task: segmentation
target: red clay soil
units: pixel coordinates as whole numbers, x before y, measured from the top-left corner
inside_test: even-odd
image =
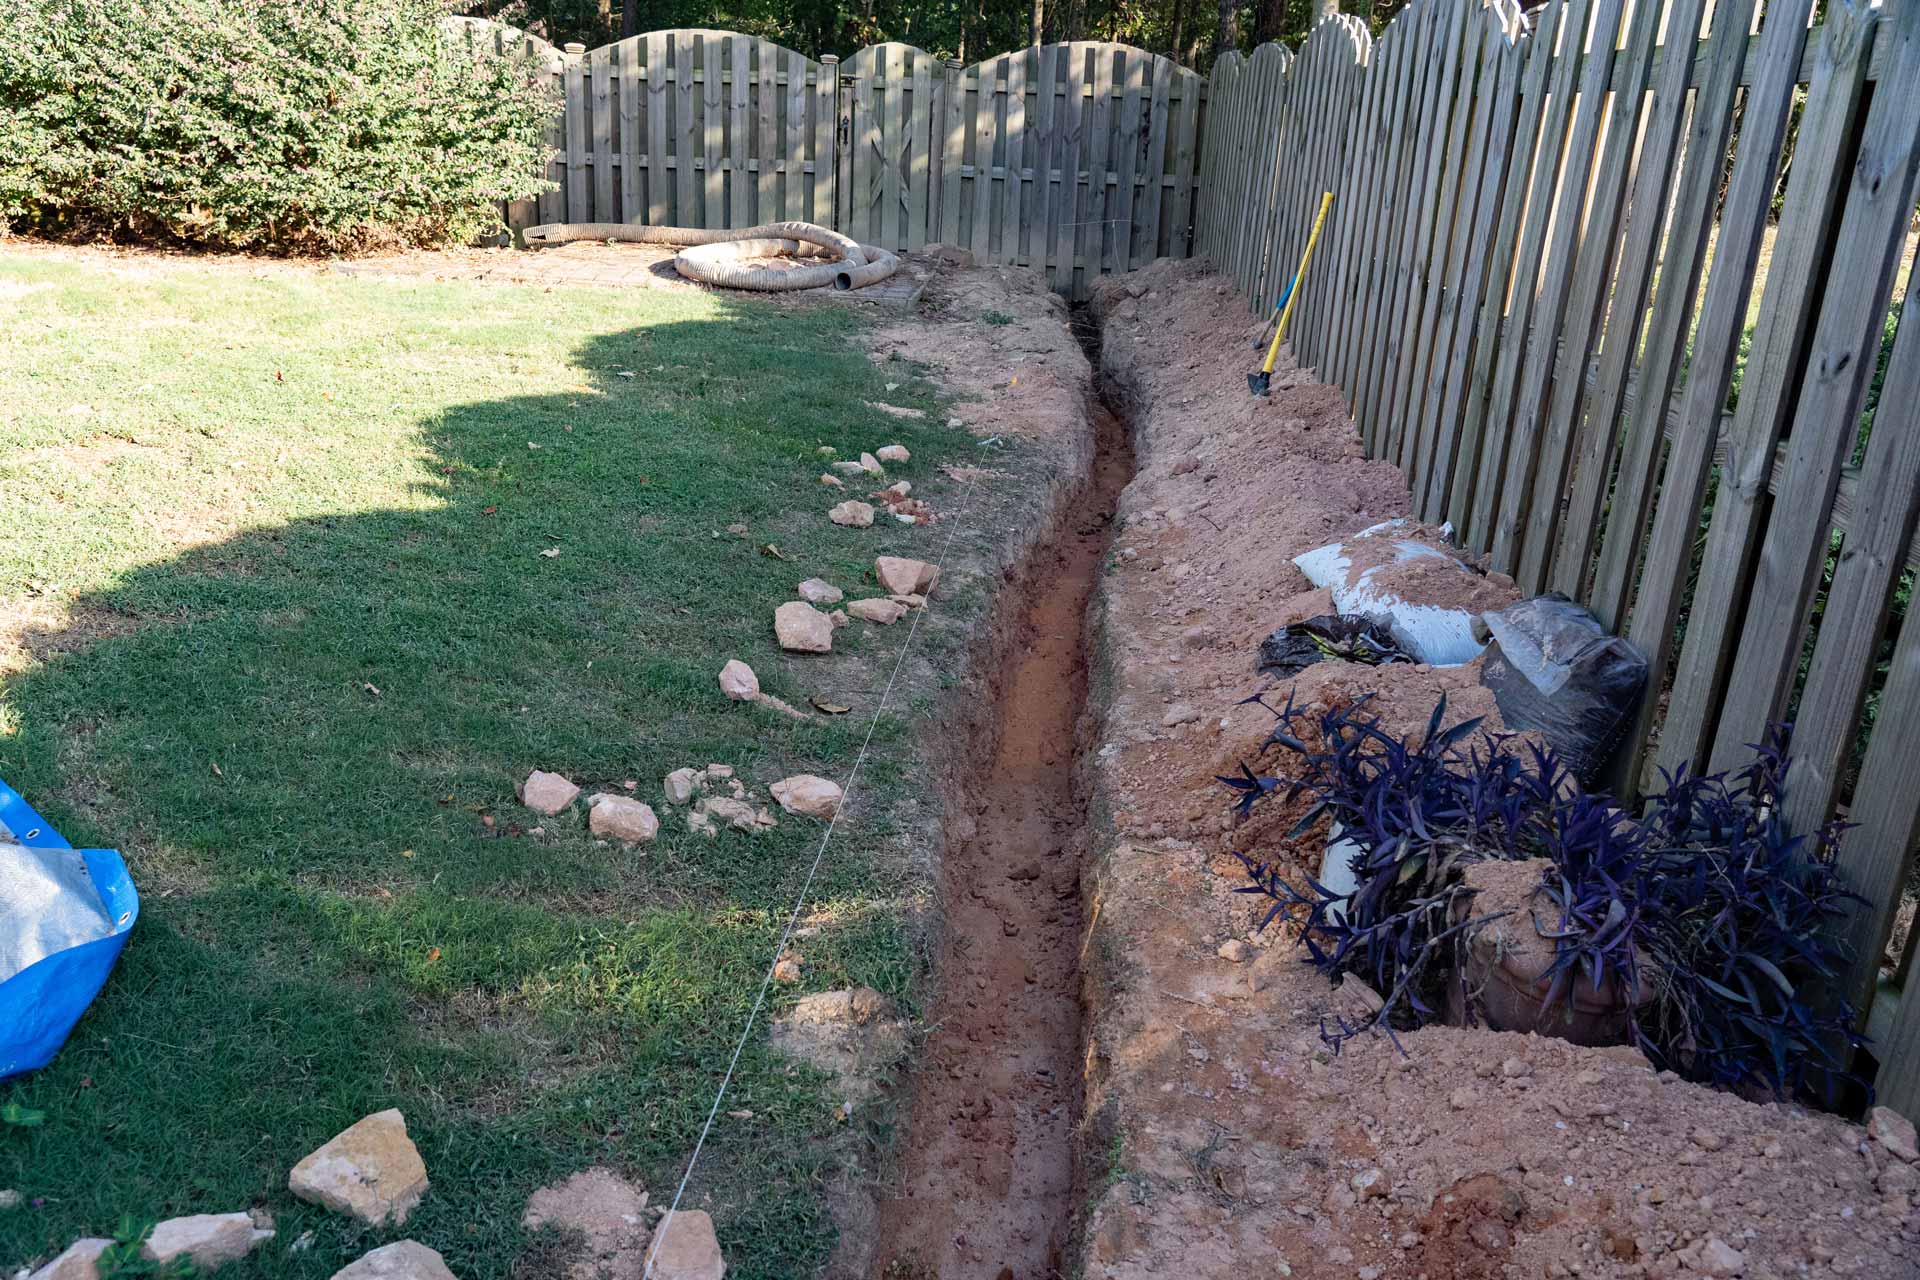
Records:
[[[959,786],[965,808],[948,814],[948,848],[941,870],[944,916],[931,1035],[915,1071],[895,1197],[881,1204],[873,1275],[893,1280],[922,1277],[1040,1280],[1062,1272],[1075,1183],[1073,1131],[1081,1109],[1079,949],[1084,935],[1079,873],[1088,811],[1075,783],[1078,729],[1087,701],[1086,615],[1110,535],[1115,500],[1131,474],[1131,452],[1118,422],[1101,413],[1091,483],[1068,507],[1058,536],[1039,545],[1015,586],[1018,621],[1005,647],[1010,659],[993,684],[995,743],[983,767]]]
[[[1164,263],[1099,285],[1104,375],[1130,412],[1140,469],[1119,504],[1122,524],[1096,606],[1102,624],[1091,786],[1098,829],[1087,872],[1091,929],[1085,960],[1088,1150],[1112,1156],[1086,1190],[1091,1208],[1069,1263],[1090,1280],[1280,1276],[1376,1280],[1520,1277],[1920,1277],[1920,1173],[1851,1123],[1791,1106],[1755,1103],[1654,1072],[1632,1051],[1582,1048],[1548,1038],[1438,1027],[1403,1035],[1404,1057],[1384,1037],[1363,1037],[1332,1056],[1318,1037],[1323,1016],[1364,1008],[1357,993],[1329,988],[1286,939],[1254,931],[1262,910],[1231,850],[1250,850],[1296,871],[1318,868],[1321,841],[1286,841],[1287,814],[1235,829],[1216,775],[1256,756],[1272,717],[1237,701],[1253,691],[1256,644],[1277,625],[1327,610],[1290,557],[1410,510],[1405,483],[1391,464],[1365,460],[1338,392],[1283,364],[1270,400],[1246,394],[1254,320],[1228,285],[1195,263]],[[1444,693],[1452,720],[1497,713],[1472,664],[1454,669],[1321,663],[1290,683],[1299,702],[1321,708],[1371,693],[1388,726],[1416,733]],[[1478,608],[1512,598],[1509,585],[1488,577],[1474,588]]]

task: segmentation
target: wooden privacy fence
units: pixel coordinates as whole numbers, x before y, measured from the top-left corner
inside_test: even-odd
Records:
[[[1898,998],[1913,968],[1875,986],[1920,829],[1920,624],[1907,619],[1920,499],[1920,314],[1907,311],[1920,131],[1920,0],[1828,0],[1811,26],[1812,1],[1554,0],[1525,20],[1505,1],[1415,0],[1373,44],[1348,20],[1323,21],[1293,59],[1277,48],[1224,59],[1213,76],[1197,248],[1234,275],[1260,309],[1284,287],[1322,189],[1336,193],[1331,219],[1291,329],[1299,357],[1346,391],[1369,452],[1405,468],[1422,518],[1443,521],[1527,592],[1557,589],[1585,602],[1648,654],[1655,676],[1619,782],[1630,791],[1650,785],[1655,767],[1727,768],[1777,719],[1796,723],[1787,819],[1804,832],[1837,813],[1855,823],[1841,854],[1849,883],[1868,900],[1853,924],[1861,959],[1845,981],[1871,1008],[1881,1096],[1911,1114],[1920,1111],[1920,992]]]
[[[468,38],[527,53],[553,81],[559,102],[551,194],[505,211],[515,230],[540,222],[623,222],[733,229],[781,219],[809,220],[894,251],[944,243],[970,249],[980,260],[1043,268],[1056,288],[1082,293],[1091,277],[1190,252],[1206,82],[1192,71],[1128,45],[1086,42],[1030,47],[967,67],[897,42],[870,47],[841,62],[830,55],[817,60],[739,33],[699,30],[656,31],[589,51],[573,45],[562,51],[510,28],[468,21]]]

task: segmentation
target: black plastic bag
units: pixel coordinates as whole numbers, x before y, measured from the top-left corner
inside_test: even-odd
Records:
[[[1287,679],[1297,675],[1307,667],[1325,660],[1343,660],[1371,666],[1416,661],[1396,641],[1384,621],[1362,616],[1323,615],[1276,630],[1260,644],[1255,672]]]
[[[1588,784],[1601,774],[1632,720],[1648,679],[1647,659],[1628,641],[1608,633],[1594,615],[1555,592],[1481,615],[1490,642],[1480,681],[1493,692],[1503,720],[1510,731],[1538,731],[1581,781]]]

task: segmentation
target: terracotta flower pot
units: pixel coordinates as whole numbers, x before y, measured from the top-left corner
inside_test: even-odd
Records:
[[[1558,922],[1557,908],[1538,891],[1547,864],[1544,860],[1476,863],[1463,873],[1463,881],[1477,892],[1466,909],[1472,918],[1506,912],[1474,932],[1465,944],[1448,989],[1448,1021],[1456,1025],[1483,1024],[1497,1030],[1548,1035],[1589,1046],[1626,1044],[1635,1011],[1652,997],[1644,980],[1631,992],[1612,979],[1603,990],[1584,977],[1575,982],[1568,997],[1547,1005],[1552,982],[1548,974],[1556,954],[1556,940],[1541,935],[1535,918],[1550,928]]]

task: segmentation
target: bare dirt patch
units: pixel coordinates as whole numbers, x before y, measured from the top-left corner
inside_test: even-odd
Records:
[[[1270,401],[1246,395],[1252,321],[1230,286],[1193,263],[1167,263],[1100,285],[1104,373],[1132,411],[1142,467],[1123,499],[1114,569],[1101,584],[1105,678],[1096,678],[1101,745],[1093,755],[1094,810],[1104,819],[1092,870],[1087,1105],[1109,1159],[1075,1261],[1089,1278],[1241,1277],[1249,1273],[1387,1280],[1408,1277],[1920,1275],[1920,1231],[1906,1166],[1840,1119],[1699,1089],[1618,1050],[1580,1048],[1555,1039],[1438,1028],[1403,1035],[1404,1057],[1383,1037],[1360,1039],[1333,1057],[1318,1036],[1322,1015],[1351,1006],[1277,937],[1251,932],[1261,910],[1230,850],[1254,840],[1297,870],[1318,867],[1319,845],[1283,843],[1284,824],[1234,831],[1214,775],[1257,751],[1272,717],[1234,702],[1256,689],[1254,649],[1273,627],[1324,609],[1289,558],[1410,510],[1406,487],[1393,466],[1365,460],[1337,392],[1283,367]],[[1316,665],[1291,684],[1299,702],[1325,707],[1370,694],[1390,729],[1418,731],[1443,693],[1451,720],[1495,712],[1475,669]],[[1219,955],[1229,941],[1250,943],[1249,962]],[[1493,604],[1511,588],[1487,578]]]

